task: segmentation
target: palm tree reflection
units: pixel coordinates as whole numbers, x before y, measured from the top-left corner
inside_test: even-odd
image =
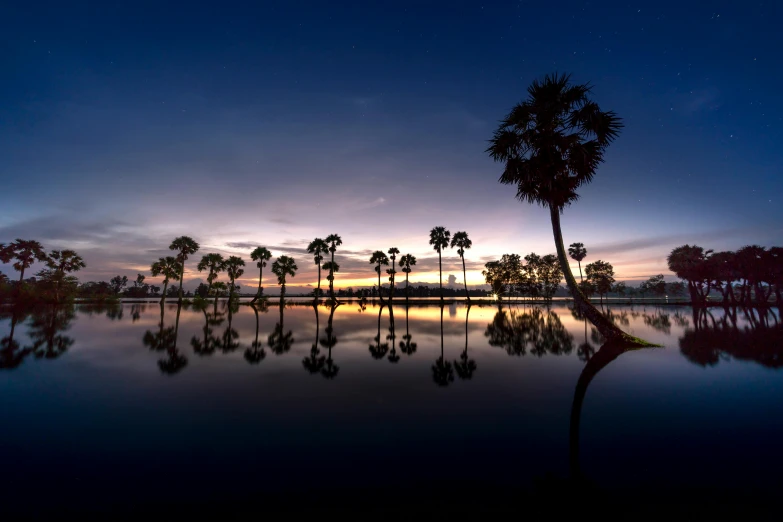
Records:
[[[406,311],[406,332],[403,336],[403,341],[400,341],[399,346],[400,350],[405,354],[409,356],[416,352],[417,346],[416,342],[412,342],[412,337],[409,330],[409,323],[408,316],[409,308],[406,301],[405,313]]]
[[[259,325],[258,306],[260,305],[265,314],[268,309],[267,301],[262,299],[262,300],[256,302],[260,304],[251,303],[250,307],[254,310],[256,324],[254,341],[252,342],[251,347],[245,350],[244,355],[245,360],[250,364],[258,364],[265,358],[266,354],[263,348],[263,343],[259,341]]]
[[[294,342],[292,331],[285,332],[284,319],[284,313],[285,303],[281,298],[279,305],[279,309],[280,317],[274,328],[273,333],[268,336],[267,343],[271,350],[277,355],[282,355],[290,350]]]
[[[319,343],[319,336],[320,332],[319,323],[319,316],[318,305],[314,303],[313,308],[315,313],[316,323],[316,329],[315,340],[311,346],[310,355],[304,358],[302,362],[303,367],[311,374],[319,374],[324,366],[326,357],[321,355],[320,356]]]
[[[20,366],[26,357],[33,352],[33,347],[21,347],[19,342],[14,339],[16,326],[18,322],[23,322],[26,318],[27,312],[20,307],[16,306],[11,308],[11,326],[9,334],[0,340],[0,370],[5,369],[14,369]],[[6,316],[5,312],[0,317]]]
[[[393,308],[390,304],[389,309],[389,333],[386,337],[386,340],[389,341],[390,351],[388,356],[388,360],[392,363],[396,363],[400,360],[400,356],[397,354],[396,347],[395,323],[394,322]]]
[[[177,344],[178,329],[182,304],[178,304],[175,325],[173,329],[173,334],[170,339],[170,344],[166,348],[167,357],[158,361],[159,368],[162,373],[171,375],[179,372],[187,365],[188,361],[186,357],[180,353],[176,346]],[[163,316],[161,315],[161,323]]]
[[[476,362],[468,357],[468,337],[469,315],[471,306],[468,302],[466,313],[465,326],[465,347],[460,357],[459,361],[455,360],[454,363],[454,367],[460,379],[467,380],[471,379],[477,368]]]
[[[74,319],[75,315],[73,304],[64,306],[55,306],[47,307],[38,313],[33,313],[30,325],[29,335],[33,343],[33,354],[35,358],[42,358],[51,359],[59,357],[74,343],[74,339],[60,333],[70,328],[70,322]]]
[[[441,353],[439,358],[435,362],[432,367],[432,379],[437,385],[443,387],[447,386],[454,381],[454,370],[451,362],[446,360],[444,357],[444,345],[443,322],[443,306],[441,303],[440,308],[440,325]]]
[[[390,348],[388,342],[381,344],[381,334],[380,330],[381,316],[385,305],[385,301],[381,301],[377,322],[377,334],[374,338],[375,344],[370,344],[369,349],[370,353],[374,359],[383,359]]]
[[[339,305],[341,304],[331,300],[331,308],[326,330],[326,337],[321,339],[320,345],[328,349],[327,356],[324,366],[321,370],[321,374],[328,379],[334,379],[337,375],[339,371],[339,367],[334,362],[332,358],[332,348],[337,344],[338,340],[334,334],[333,323],[334,312]]]

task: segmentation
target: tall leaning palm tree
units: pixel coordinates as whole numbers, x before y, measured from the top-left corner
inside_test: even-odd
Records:
[[[375,270],[378,275],[378,294],[382,302],[383,298],[381,292],[381,265],[389,266],[389,260],[386,254],[382,251],[378,250],[373,253],[369,261],[370,264],[375,264]]]
[[[54,250],[47,256],[46,263],[49,268],[54,274],[53,280],[55,283],[55,301],[60,302],[60,292],[62,284],[65,280],[67,273],[74,272],[86,267],[84,260],[75,251],[66,249],[67,250]]]
[[[307,248],[307,252],[313,255],[314,262],[318,269],[318,279],[317,288],[315,292],[315,296],[316,300],[320,296],[321,274],[321,263],[323,260],[323,255],[329,252],[329,246],[326,241],[320,238],[316,238],[311,242],[310,242]],[[330,274],[332,273],[330,269]]]
[[[466,269],[464,256],[465,250],[472,248],[472,242],[469,238],[467,232],[461,231],[457,231],[451,239],[450,248],[458,247],[457,252],[462,261],[463,267],[463,277],[466,293],[467,302],[470,302],[466,280]]]
[[[259,269],[259,281],[256,295],[251,302],[251,304],[256,302],[260,298],[262,290],[262,282],[263,268],[267,266],[267,261],[271,260],[272,254],[267,248],[258,246],[250,254],[252,260],[257,262],[256,264]]]
[[[208,287],[207,296],[210,295],[214,282],[217,278],[219,273],[225,269],[225,261],[222,255],[218,253],[210,253],[203,256],[197,266],[198,271],[201,272],[208,269],[207,282],[208,280]],[[215,298],[217,301],[217,294]]]
[[[179,277],[180,283],[178,299],[180,303],[183,298],[184,276],[184,265],[189,255],[196,253],[199,249],[199,244],[189,236],[181,236],[174,239],[169,247],[171,250],[178,251],[177,259],[180,264],[180,275]]]
[[[286,276],[294,277],[298,268],[293,258],[288,256],[282,255],[272,264],[272,272],[278,277],[278,282],[281,286],[281,296],[280,294],[281,307],[285,296],[286,280]]]
[[[336,266],[334,260],[334,256],[338,246],[342,245],[342,240],[340,236],[336,234],[331,234],[326,237],[325,241],[329,244],[329,251],[331,254],[331,267]],[[330,268],[330,277],[329,281],[330,285],[330,299],[336,303],[334,292],[334,270]]]
[[[396,257],[400,252],[398,248],[393,247],[388,250],[389,258],[391,261],[391,269],[387,269],[387,273],[389,274],[390,288],[390,299],[393,298],[394,293],[395,289],[395,278],[396,272],[395,265]]]
[[[16,239],[13,243],[9,244],[4,250],[4,257],[14,261],[13,268],[20,272],[19,282],[21,283],[24,279],[24,274],[26,269],[32,266],[35,261],[45,261],[47,257],[42,245],[38,241],[32,240],[28,240]]]
[[[151,272],[152,276],[157,276],[162,275],[164,278],[163,282],[164,286],[160,303],[162,305],[165,301],[168,285],[170,280],[178,281],[180,277],[180,264],[177,258],[170,256],[162,257],[157,261],[152,263],[151,268]]]
[[[408,299],[409,293],[409,275],[412,271],[411,266],[416,265],[416,257],[410,254],[404,254],[400,259],[400,265],[402,269],[406,276],[406,300]]]
[[[515,106],[501,122],[490,141],[487,152],[495,161],[504,163],[504,169],[499,179],[499,183],[517,186],[516,196],[520,201],[539,204],[549,209],[559,261],[567,283],[577,306],[607,340],[646,345],[644,341],[626,334],[598,311],[581,292],[570,269],[562,236],[560,217],[565,208],[578,199],[578,189],[592,180],[599,165],[603,162],[605,150],[618,135],[623,126],[621,120],[614,112],[602,110],[590,97],[591,87],[587,84],[571,84],[570,76],[554,74],[533,82],[528,89],[528,98]]]
[[[579,269],[580,273],[580,282],[584,281],[581,268],[581,261],[584,260],[587,254],[587,251],[583,243],[577,242],[578,243],[573,243],[569,246],[568,251],[570,257],[578,262]]]
[[[493,160],[506,164],[499,183],[517,186],[517,199],[549,208],[558,260],[575,303],[606,339],[643,345],[647,343],[625,333],[596,309],[581,292],[568,264],[559,217],[567,207],[579,198],[577,190],[591,181],[599,165],[603,162],[605,150],[618,135],[624,124],[614,112],[601,110],[597,103],[590,99],[590,85],[573,85],[569,76],[554,74],[533,82],[528,89],[528,98],[515,106],[503,120],[491,139],[487,151]]]
[[[225,262],[225,269],[230,282],[229,283],[229,309],[232,303],[235,287],[235,280],[242,276],[244,273],[244,268],[245,264],[244,260],[237,256],[230,256]]]
[[[442,249],[449,247],[450,239],[450,232],[443,227],[437,226],[430,231],[430,239],[429,244],[438,252],[439,258],[439,275],[440,297],[441,301],[443,301],[442,272]]]

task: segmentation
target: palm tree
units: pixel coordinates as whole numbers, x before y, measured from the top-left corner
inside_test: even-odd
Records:
[[[579,269],[580,273],[580,281],[583,281],[583,278],[581,268],[581,260],[586,259],[587,251],[582,242],[576,242],[578,243],[573,243],[569,246],[568,251],[570,257],[578,262]]]
[[[54,250],[46,257],[46,264],[53,273],[52,281],[55,283],[55,301],[59,303],[60,297],[60,293],[61,287],[66,278],[66,274],[77,271],[87,266],[82,258],[73,250]]]
[[[174,239],[169,247],[171,250],[178,251],[177,259],[180,264],[180,278],[179,276],[180,285],[178,298],[180,303],[183,298],[184,274],[184,265],[189,255],[196,253],[199,249],[199,244],[189,236],[181,236]]]
[[[288,256],[282,255],[272,264],[272,272],[278,277],[278,282],[281,286],[281,290],[280,301],[283,302],[285,295],[286,276],[289,275],[293,278],[298,268],[294,261],[294,259]]]
[[[205,270],[209,270],[207,278],[208,284],[207,296],[209,296],[212,290],[213,283],[218,276],[219,272],[225,270],[225,261],[222,255],[218,253],[210,253],[203,256],[197,267],[198,271],[201,272]],[[217,295],[215,299],[217,301]]]
[[[469,358],[468,353],[468,336],[469,314],[471,306],[468,304],[466,312],[465,327],[465,347],[459,361],[454,360],[454,367],[460,379],[467,380],[471,379],[473,374],[477,370],[477,365],[475,361]]]
[[[331,267],[335,267],[334,259],[334,255],[336,251],[338,246],[342,245],[342,240],[340,236],[336,234],[331,234],[326,237],[325,241],[329,244],[329,251],[331,254]],[[335,301],[334,288],[334,271],[330,268],[330,297],[332,301]]]
[[[307,252],[313,255],[315,265],[318,267],[318,281],[317,288],[314,295],[316,299],[320,296],[321,272],[321,263],[323,260],[323,254],[326,254],[329,250],[329,245],[322,238],[316,238],[307,246]],[[330,269],[330,274],[332,273]]]
[[[229,305],[232,303],[235,287],[235,280],[242,276],[244,272],[243,266],[245,266],[244,260],[237,256],[230,256],[225,262],[225,269],[229,278]]]
[[[36,261],[46,261],[46,254],[42,246],[38,241],[17,239],[15,241],[4,248],[4,259],[8,261],[15,260],[13,268],[20,272],[19,284],[23,281],[25,270],[31,266]]]
[[[572,85],[568,75],[547,75],[542,82],[536,79],[528,89],[529,98],[515,106],[494,133],[487,151],[494,160],[506,164],[498,182],[517,186],[517,199],[549,208],[558,258],[568,286],[576,304],[606,339],[642,344],[646,343],[625,333],[602,315],[585,297],[578,287],[569,266],[562,236],[560,216],[564,209],[578,198],[577,189],[591,181],[597,168],[603,162],[605,149],[617,136],[623,124],[614,112],[603,112],[589,97],[590,85]]]
[[[409,295],[409,284],[408,280],[410,272],[412,271],[411,266],[416,265],[416,257],[410,254],[404,254],[400,259],[400,266],[402,267],[402,271],[406,274],[406,302]]]
[[[443,227],[438,226],[433,228],[430,232],[430,239],[429,244],[438,252],[439,258],[439,274],[440,296],[442,302],[443,300],[442,273],[442,249],[449,247],[450,236],[450,232]]]
[[[458,249],[457,252],[462,261],[463,267],[463,276],[466,292],[467,301],[470,302],[470,298],[468,292],[466,280],[466,271],[464,255],[465,250],[470,249],[472,245],[472,242],[469,238],[467,232],[461,231],[455,233],[451,240],[450,247],[453,248],[457,245]]]
[[[164,278],[163,282],[164,286],[160,303],[163,304],[165,300],[168,286],[170,280],[176,281],[180,279],[180,265],[178,259],[172,256],[165,256],[167,257],[162,257],[157,261],[152,263],[151,268],[151,272],[152,276],[157,276],[162,275]]]
[[[257,247],[250,254],[252,260],[257,262],[257,266],[259,269],[259,280],[257,293],[251,302],[251,304],[256,302],[260,298],[262,291],[262,276],[263,268],[267,266],[267,262],[272,256],[271,252],[264,247]]]
[[[400,253],[399,248],[393,247],[388,250],[389,257],[392,263],[391,269],[387,269],[387,274],[389,274],[390,288],[390,299],[392,299],[394,294],[395,286],[395,273],[396,275],[395,264],[396,256]]]
[[[331,285],[334,279],[334,274],[338,273],[340,269],[340,265],[335,262],[329,261],[323,264],[323,269],[330,271],[328,276],[327,274],[327,279]]]
[[[372,255],[369,261],[370,264],[376,264],[375,270],[378,275],[378,294],[382,302],[383,298],[381,292],[381,265],[385,265],[388,266],[389,260],[387,256],[383,251],[377,250]]]

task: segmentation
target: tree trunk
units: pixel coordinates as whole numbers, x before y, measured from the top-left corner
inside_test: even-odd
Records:
[[[184,266],[186,258],[186,257],[183,256],[182,264],[181,268],[180,277],[180,282],[178,296],[178,302],[181,303],[183,298],[184,276]]]
[[[251,302],[251,304],[255,303],[259,298],[260,297],[262,281],[262,267],[259,267],[259,282],[256,295]]]
[[[465,264],[464,255],[465,254],[461,255],[463,267],[463,278],[466,291],[466,298],[469,303],[470,299],[467,286],[466,279],[466,269]]]
[[[168,284],[168,281],[164,281],[164,284],[163,291],[160,303],[163,304],[165,301]]]
[[[409,295],[409,283],[408,278],[409,274],[410,273],[406,272],[406,287],[405,291],[406,295],[406,306],[407,304],[407,303]],[[780,300],[779,296],[778,298],[778,302]]]
[[[333,302],[337,302],[334,295],[334,251],[332,251],[331,254],[330,277],[329,285],[330,291],[330,297]]]
[[[442,257],[441,250],[439,247],[438,251],[439,257],[439,280],[440,294],[440,298],[441,302],[443,301],[443,297],[442,276]]]
[[[573,296],[575,304],[581,312],[598,330],[603,337],[609,342],[621,342],[630,343],[640,346],[650,345],[649,343],[629,335],[623,331],[610,321],[588,301],[579,288],[571,271],[563,242],[560,220],[560,209],[550,205],[550,214],[558,257],[567,284]]]
[[[580,283],[583,283],[583,277],[581,269],[581,262],[582,261],[578,260],[578,264],[580,273]]]
[[[20,286],[23,281],[24,271],[25,273],[25,267],[23,263],[20,272],[20,276],[19,280]]]
[[[234,292],[234,279],[230,279],[229,299],[228,300],[229,309],[230,309],[233,298]],[[183,285],[180,285],[180,291],[182,286]]]
[[[384,300],[382,295],[381,278],[381,266],[379,262],[377,269],[378,275],[378,293],[379,299],[380,299],[382,303]]]

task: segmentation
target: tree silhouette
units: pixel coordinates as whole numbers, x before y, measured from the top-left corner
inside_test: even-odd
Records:
[[[171,343],[166,350],[167,354],[167,357],[158,361],[158,366],[161,372],[168,375],[176,374],[187,366],[188,360],[184,355],[180,353],[177,347],[178,327],[182,305],[178,304],[173,336]]]
[[[320,373],[324,366],[326,357],[321,355],[320,356],[319,343],[320,330],[318,304],[313,304],[316,320],[316,331],[315,340],[311,346],[310,355],[306,357],[302,360],[302,364],[306,371],[307,371],[311,374],[315,374]]]
[[[332,358],[332,348],[337,344],[338,340],[334,334],[333,323],[334,312],[339,305],[332,300],[329,317],[326,330],[326,337],[322,338],[320,342],[323,347],[328,348],[327,357],[324,366],[321,370],[322,376],[327,379],[334,379],[337,375],[339,371],[339,367],[334,362]]]
[[[469,303],[466,310],[465,329],[465,347],[460,357],[459,361],[455,360],[454,363],[454,367],[459,378],[463,380],[468,380],[472,378],[473,374],[477,370],[477,365],[475,361],[469,358],[468,353],[468,338],[469,314],[471,307]]]
[[[535,80],[528,89],[528,99],[515,106],[494,133],[487,151],[494,160],[506,164],[499,183],[517,185],[517,199],[531,203],[536,203],[549,208],[558,258],[568,286],[576,304],[607,339],[646,344],[629,335],[605,319],[581,292],[570,270],[562,236],[560,216],[564,209],[578,198],[577,189],[591,181],[598,166],[602,163],[605,150],[618,134],[622,126],[620,119],[612,112],[601,111],[598,105],[588,97],[591,88],[587,85],[572,85],[567,75],[548,75],[541,81]]]
[[[290,350],[295,340],[292,335],[292,331],[285,332],[284,321],[284,312],[285,304],[283,300],[281,300],[279,306],[280,317],[274,328],[273,333],[268,336],[267,344],[276,355],[282,355]],[[277,264],[277,260],[273,265],[273,272],[274,270],[274,264]]]
[[[251,345],[251,348],[246,349],[244,356],[245,360],[250,364],[258,364],[265,358],[266,354],[263,348],[263,343],[258,341],[259,333],[259,323],[258,308],[251,302],[251,308],[254,310],[256,327],[255,330],[255,338]],[[267,308],[264,300],[262,308],[266,314]]]
[[[334,260],[334,256],[338,246],[342,245],[342,240],[340,236],[336,234],[331,234],[326,237],[325,241],[329,244],[329,251],[331,254],[331,263],[330,267],[336,267]],[[329,279],[330,287],[330,298],[332,301],[336,301],[334,290],[334,270],[330,269]]]
[[[409,356],[416,352],[417,348],[417,343],[412,342],[412,337],[409,331],[409,325],[408,314],[409,308],[406,304],[406,333],[403,337],[403,341],[400,341],[399,345],[401,352]]]
[[[228,310],[227,313],[228,324],[221,337],[220,348],[223,353],[232,353],[240,347],[239,338],[239,334],[237,330],[233,329],[232,323],[233,321],[233,314],[238,311],[238,303],[229,300],[226,304]]]
[[[178,252],[176,258],[180,265],[179,279],[180,283],[178,298],[179,302],[182,302],[183,297],[184,275],[184,267],[189,255],[196,253],[199,249],[199,244],[189,236],[181,236],[174,239],[168,249]]]
[[[667,262],[669,269],[682,279],[687,281],[692,303],[697,306],[704,303],[712,288],[712,279],[709,277],[708,260],[713,251],[709,250],[705,251],[702,247],[687,244],[680,247],[674,248],[667,258]]]
[[[224,266],[228,277],[229,277],[229,306],[233,300],[235,288],[235,280],[241,277],[244,273],[244,268],[245,264],[244,260],[237,256],[230,256],[225,262]]]
[[[13,268],[20,272],[19,283],[23,283],[25,270],[30,267],[36,261],[45,261],[47,257],[42,245],[38,241],[17,239],[4,248],[4,262],[14,261]]]
[[[465,250],[470,249],[472,245],[472,242],[469,238],[467,232],[461,231],[457,231],[451,239],[450,246],[451,248],[458,247],[457,252],[461,259],[463,267],[463,277],[466,293],[467,302],[470,302],[470,297],[468,291],[466,279],[466,269],[464,256]]]
[[[443,227],[437,226],[430,231],[430,237],[429,244],[438,252],[439,260],[439,277],[440,295],[441,303],[443,300],[442,271],[442,249],[449,247],[450,237],[450,232]]]
[[[320,296],[321,274],[321,264],[323,260],[323,254],[329,253],[329,246],[326,241],[320,238],[316,238],[311,242],[310,242],[307,248],[307,252],[313,255],[314,262],[318,269],[318,281],[314,296],[316,299]],[[330,274],[334,273],[330,269]]]
[[[224,320],[222,314],[218,314],[216,309],[210,318],[210,314],[206,311],[208,307],[204,306],[200,308],[203,313],[205,322],[203,329],[203,341],[194,335],[191,340],[191,345],[195,354],[201,356],[208,356],[213,354],[216,349],[221,345],[221,338],[217,336],[213,335],[213,327],[221,325]]]
[[[381,293],[381,266],[383,265],[388,266],[389,260],[387,256],[383,251],[377,250],[372,255],[369,261],[370,264],[375,264],[375,270],[378,276],[378,292],[381,300],[383,303],[383,297]]]
[[[251,300],[251,304],[256,302],[261,296],[263,291],[262,286],[262,282],[263,268],[267,266],[267,261],[270,260],[272,255],[270,251],[264,247],[256,247],[250,254],[252,260],[257,262],[256,264],[259,269],[259,282],[256,296]]]
[[[285,297],[286,279],[287,276],[294,277],[298,268],[294,261],[291,257],[283,255],[278,258],[272,265],[272,272],[278,277],[278,282],[281,286],[281,293],[280,300],[282,304]]]
[[[400,265],[402,269],[406,276],[406,303],[409,295],[409,283],[408,279],[412,269],[410,268],[416,264],[416,257],[410,254],[404,254],[400,259]],[[406,316],[407,314],[407,306],[406,308]]]
[[[545,314],[540,308],[535,308],[528,313],[507,312],[501,309],[495,315],[492,322],[488,324],[485,333],[489,345],[502,348],[511,356],[523,356],[529,353],[540,357],[547,353],[555,355],[568,354],[573,350],[573,337],[566,329],[557,315],[549,309]]]
[[[340,265],[335,262],[329,261],[323,264],[323,268],[329,271],[329,275],[327,275],[327,279],[331,284],[334,279],[334,274],[338,273],[340,269]]]
[[[440,309],[440,326],[441,352],[440,356],[432,366],[432,377],[434,382],[439,386],[443,387],[447,386],[454,381],[454,370],[451,362],[444,359],[444,345],[443,322],[443,307],[441,304]]]
[[[614,281],[615,283],[613,267],[610,263],[598,260],[587,265],[585,271],[587,275],[587,279],[593,286],[598,294],[599,293],[601,301],[601,306],[603,303],[603,296],[607,293],[611,291]]]
[[[580,273],[580,282],[583,281],[581,266],[581,261],[584,260],[587,254],[587,251],[583,243],[577,242],[578,243],[573,243],[569,246],[568,251],[570,257],[578,262],[579,269]]]
[[[157,276],[162,275],[164,278],[163,282],[164,286],[160,302],[162,306],[166,299],[168,285],[170,280],[179,280],[180,276],[180,270],[179,263],[175,257],[171,256],[162,257],[157,261],[152,263],[151,268],[151,272],[152,276]]]
[[[73,272],[78,271],[86,266],[82,258],[74,250],[54,250],[46,257],[45,262],[48,268],[41,271],[38,274],[42,282],[54,288],[54,298],[55,302],[60,302],[61,292],[64,287],[70,287],[72,291],[76,288],[77,282],[76,278],[68,275]]]
[[[208,282],[207,297],[211,294],[214,281],[217,279],[219,273],[226,269],[224,257],[218,253],[210,253],[203,256],[197,267],[198,271],[201,272],[208,269],[207,282]],[[215,301],[217,301],[217,294],[215,297]]]
[[[389,276],[390,286],[390,299],[393,299],[395,288],[395,278],[396,272],[395,265],[396,257],[400,252],[398,248],[393,247],[388,250],[389,258],[391,261],[391,268],[386,270]]]

